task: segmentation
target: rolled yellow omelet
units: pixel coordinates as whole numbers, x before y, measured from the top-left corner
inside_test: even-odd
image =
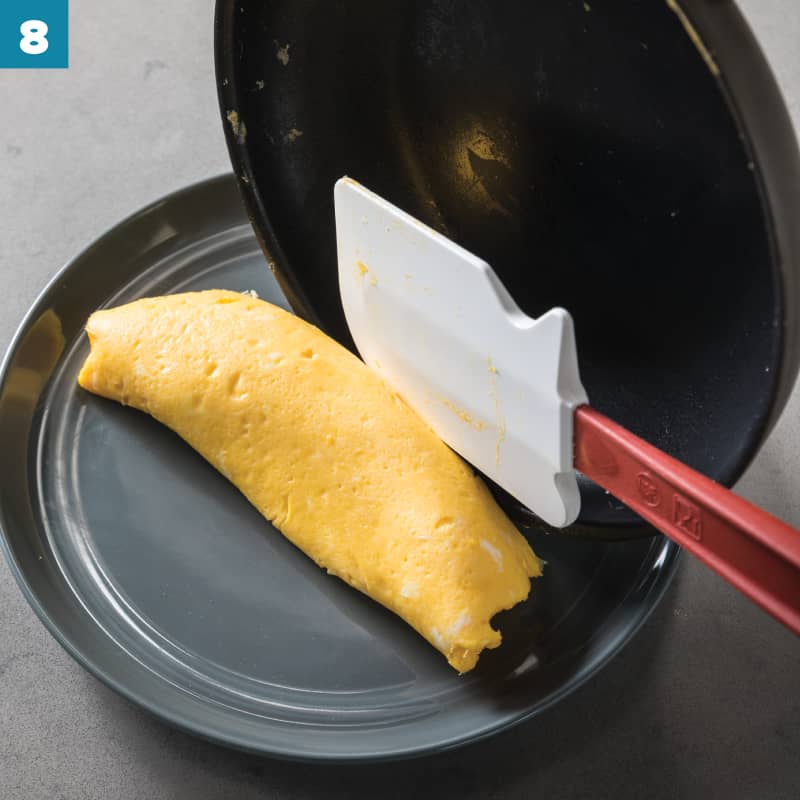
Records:
[[[77,379],[84,389],[145,411],[177,433],[239,488],[252,504],[290,540],[321,566],[399,615],[440,651],[460,673],[474,668],[482,649],[498,647],[502,636],[489,624],[493,616],[528,597],[531,577],[541,575],[541,565],[529,545],[497,505],[484,484],[382,380],[351,353],[316,328],[277,307],[246,295],[225,291],[206,291],[145,299],[93,314],[86,325],[92,349]]]

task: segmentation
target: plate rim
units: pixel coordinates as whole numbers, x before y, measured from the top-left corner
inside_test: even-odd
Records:
[[[6,531],[5,511],[0,506],[0,550],[24,598],[50,634],[69,655],[90,674],[120,696],[167,725],[215,744],[256,755],[306,763],[362,764],[406,760],[447,752],[485,739],[513,728],[541,714],[584,685],[628,645],[661,602],[681,561],[682,548],[664,537],[654,536],[662,541],[662,565],[635,618],[607,651],[569,681],[551,692],[535,705],[507,718],[453,735],[437,743],[386,749],[342,753],[317,749],[302,752],[299,748],[274,746],[259,747],[246,738],[218,731],[214,727],[191,723],[177,713],[161,707],[155,701],[113,676],[87,651],[74,642],[43,606],[15,555]],[[133,212],[92,240],[64,263],[38,294],[19,324],[0,363],[0,396],[5,389],[11,364],[30,327],[49,306],[47,301],[65,275],[93,249],[138,219],[168,202],[217,186],[236,187],[236,176],[232,173],[222,173],[187,185],[163,196]],[[127,660],[135,658],[114,643]],[[99,628],[87,612],[84,616],[92,626]],[[162,676],[152,672],[153,677],[163,680]]]

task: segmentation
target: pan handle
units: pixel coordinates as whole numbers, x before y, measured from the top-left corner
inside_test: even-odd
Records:
[[[610,492],[659,530],[686,549],[794,632],[800,635],[800,531],[783,522],[642,440],[586,404],[575,411],[575,468]]]

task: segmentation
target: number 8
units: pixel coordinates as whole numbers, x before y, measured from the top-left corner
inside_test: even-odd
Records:
[[[49,47],[49,43],[46,38],[49,29],[47,24],[40,20],[31,19],[23,22],[19,29],[22,36],[19,46],[23,53],[31,55],[39,55],[45,53]]]

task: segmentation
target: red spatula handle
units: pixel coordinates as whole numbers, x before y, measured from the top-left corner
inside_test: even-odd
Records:
[[[800,532],[647,443],[588,406],[580,406],[575,413],[575,467],[619,499],[653,525],[694,555],[796,633],[800,633]]]

